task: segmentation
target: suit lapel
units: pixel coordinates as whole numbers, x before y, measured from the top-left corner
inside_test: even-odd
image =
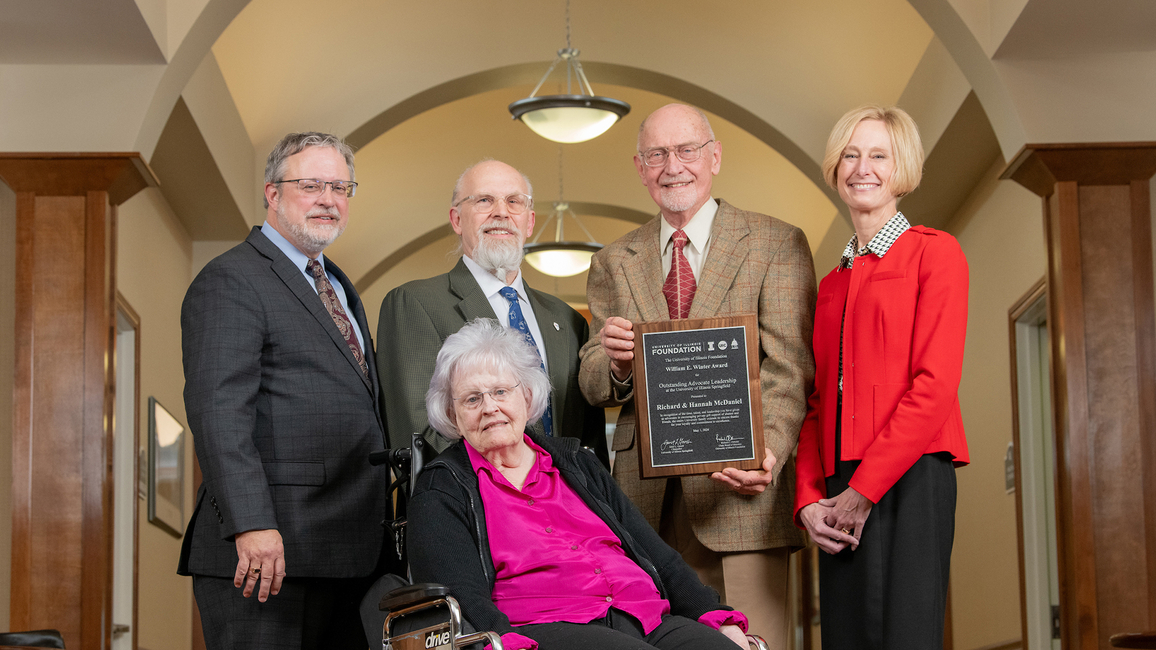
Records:
[[[547,365],[552,386],[559,389],[567,384],[570,365],[569,360],[563,357],[569,353],[567,343],[567,333],[561,329],[567,326],[558,316],[547,308],[536,291],[525,284],[525,277],[523,283],[526,289],[528,298],[543,339],[542,344],[546,351]],[[560,410],[558,403],[561,398],[561,390],[555,390],[555,417]]]
[[[716,316],[723,301],[746,257],[746,248],[740,248],[739,244],[749,233],[748,225],[735,208],[720,199],[720,205],[712,226],[712,234],[709,252],[701,270],[694,299],[689,312],[689,318],[704,318]]]
[[[262,254],[270,259],[272,271],[281,279],[309,313],[316,319],[332,340],[340,352],[353,367],[367,389],[372,393],[373,386],[363,373],[352,352],[314,288],[299,269],[266,237],[260,232],[260,228],[254,227],[247,241]],[[347,300],[351,300],[350,285],[342,272],[339,276],[347,290]],[[365,333],[364,313],[357,324]],[[332,269],[336,268],[326,259],[326,267]],[[370,356],[372,352],[366,353],[363,349],[363,354]]]
[[[450,291],[460,299],[455,307],[465,323],[479,317],[498,319],[492,306],[463,260],[459,258],[458,262],[449,274]]]
[[[662,286],[664,279],[662,272],[661,247],[659,240],[660,232],[659,215],[636,230],[633,239],[627,243],[627,248],[631,254],[623,265],[625,278],[639,309],[641,320],[645,322],[667,320],[669,316],[666,300],[662,293]]]

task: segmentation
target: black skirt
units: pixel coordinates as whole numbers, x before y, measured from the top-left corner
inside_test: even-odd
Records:
[[[836,555],[819,552],[821,637],[823,650],[926,650],[943,647],[945,613],[955,521],[956,481],[951,455],[947,453],[924,454],[871,509],[856,551],[848,548]],[[832,498],[845,490],[860,461],[837,461],[835,474],[825,480],[827,493]]]

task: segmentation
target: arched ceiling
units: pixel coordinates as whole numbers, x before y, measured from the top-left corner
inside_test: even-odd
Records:
[[[442,236],[447,187],[462,167],[486,155],[506,159],[525,169],[537,181],[540,211],[556,191],[557,150],[508,119],[504,106],[527,92],[564,42],[564,0],[400,2],[396,0],[333,0],[322,7],[305,0],[93,0],[77,11],[68,0],[13,0],[1,28],[21,31],[0,45],[0,79],[6,100],[0,127],[0,148],[15,151],[138,150],[154,166],[169,205],[196,241],[238,237],[265,216],[259,202],[263,158],[286,131],[312,129],[335,132],[361,145],[359,194],[352,229],[331,252],[366,287],[387,282]],[[629,167],[633,130],[647,111],[668,100],[686,101],[707,109],[726,133],[718,195],[797,223],[808,233],[820,267],[846,241],[829,192],[818,183],[818,164],[830,125],[848,108],[866,102],[902,105],[918,119],[928,153],[925,185],[905,203],[921,222],[943,226],[998,155],[1011,156],[1027,141],[1152,140],[1153,125],[1139,107],[1156,103],[1156,15],[1149,0],[1119,0],[1091,13],[1085,0],[902,0],[803,2],[795,0],[746,0],[710,4],[680,0],[658,3],[573,0],[571,28],[596,90],[631,100],[636,111],[598,141],[567,147],[567,199],[598,206],[609,223],[632,224],[612,216],[648,214],[654,210]]]
[[[496,157],[524,170],[535,184],[540,223],[558,193],[558,145],[544,140],[510,118],[505,105],[528,94],[564,40],[564,3],[523,0],[491,4],[457,0],[437,3],[339,2],[326,8],[334,20],[316,20],[316,5],[302,0],[251,0],[219,38],[211,50],[256,153],[264,153],[287,131],[313,129],[348,135],[358,145],[358,188],[350,228],[329,251],[365,292],[377,293],[401,281],[411,267],[449,268],[444,252],[424,261],[445,233],[450,188],[462,169],[484,157]],[[572,2],[571,33],[596,91],[632,103],[632,113],[605,135],[590,142],[564,146],[566,200],[652,215],[656,210],[631,165],[638,125],[649,112],[670,101],[688,101],[710,112],[725,155],[714,193],[743,207],[778,216],[802,228],[816,250],[838,216],[838,201],[819,181],[818,164],[830,125],[844,110],[864,102],[896,103],[933,38],[930,30],[906,0],[883,0],[870,6],[844,0],[825,4],[781,1],[718,5],[705,21],[699,3],[677,0],[663,4],[579,0]],[[607,243],[637,224],[611,219],[590,219],[596,239]],[[581,297],[582,276],[554,283],[567,298]],[[250,221],[259,222],[264,211],[256,209]],[[541,92],[560,82],[558,75]]]
[[[258,149],[264,149],[303,122],[348,134],[382,110],[436,85],[481,71],[530,62],[542,62],[541,71],[564,42],[564,1],[513,0],[497,3],[451,0],[433,3],[348,1],[327,4],[321,21],[317,4],[306,0],[252,0],[212,47],[238,109]],[[784,0],[712,3],[671,0],[663,3],[577,0],[571,6],[573,45],[582,51],[583,61],[619,64],[673,76],[730,99],[774,125],[817,160],[832,122],[848,108],[869,101],[895,103],[932,38],[931,30],[906,0],[803,2]]]

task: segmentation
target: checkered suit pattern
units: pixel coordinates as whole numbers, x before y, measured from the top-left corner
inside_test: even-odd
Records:
[[[794,472],[793,454],[815,373],[811,342],[816,291],[812,257],[805,236],[799,229],[772,217],[740,210],[722,200],[712,228],[710,251],[705,261],[688,317],[694,318],[746,313],[758,313],[765,442],[777,458],[775,485],[755,497],[738,495],[705,476],[681,478],[691,526],[702,544],[717,552],[753,551],[806,544],[803,535],[792,523]],[[588,278],[588,299],[593,317],[592,331],[599,331],[609,316],[620,316],[635,322],[669,320],[667,304],[661,290],[663,284],[658,217],[594,254]],[[615,395],[610,379],[609,361],[595,335],[582,349],[580,384],[586,399],[599,406],[622,406],[612,448],[616,449],[615,475],[623,489],[657,530],[666,481],[639,479],[633,394]]]

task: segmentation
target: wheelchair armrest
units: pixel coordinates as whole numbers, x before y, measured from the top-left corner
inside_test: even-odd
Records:
[[[425,602],[444,598],[450,594],[449,588],[439,584],[431,583],[418,583],[397,588],[385,594],[379,604],[379,610],[384,611],[395,611]]]

